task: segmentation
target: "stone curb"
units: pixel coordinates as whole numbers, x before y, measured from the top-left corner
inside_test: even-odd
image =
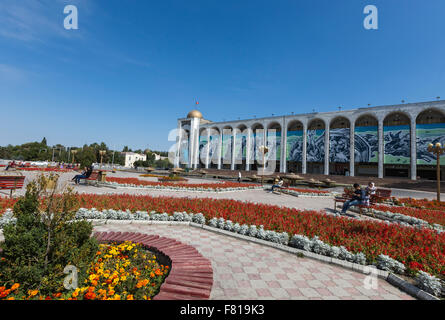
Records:
[[[421,300],[440,300],[440,299],[430,294],[419,288],[404,280],[396,275],[391,273],[388,277],[387,280],[389,283],[395,286],[413,296]]]

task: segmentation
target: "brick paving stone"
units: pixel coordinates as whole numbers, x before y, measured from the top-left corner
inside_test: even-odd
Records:
[[[414,299],[382,279],[378,279],[378,290],[369,290],[364,288],[363,280],[367,275],[337,266],[323,263],[307,258],[299,258],[292,254],[269,247],[244,241],[198,228],[182,226],[136,224],[110,224],[95,226],[94,231],[115,232],[138,232],[150,235],[156,235],[174,239],[182,243],[191,245],[196,248],[198,252],[211,261],[213,268],[213,285],[209,299],[244,299],[248,300],[265,299],[289,299],[298,300],[315,298],[319,299],[332,300],[336,299],[367,300],[371,298],[396,299]]]
[[[310,288],[300,288],[299,290],[301,291],[304,296],[309,298],[314,297],[321,297],[320,293],[315,290],[316,289]]]
[[[256,291],[259,297],[262,298],[271,297],[272,295],[270,291],[268,289],[264,288],[260,288],[256,289]]]

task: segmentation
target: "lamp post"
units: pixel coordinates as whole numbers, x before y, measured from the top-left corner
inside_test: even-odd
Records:
[[[445,153],[445,147],[442,147],[441,143],[437,142],[434,146],[431,142],[428,146],[428,151],[435,154],[437,159],[436,169],[437,173],[437,178],[436,176],[437,182],[437,201],[441,202],[440,201],[440,156]]]
[[[103,157],[106,153],[106,150],[99,150],[99,153],[101,157],[100,166],[101,167],[102,167]]]
[[[261,184],[263,185],[264,174],[265,170],[266,163],[265,160],[265,155],[268,153],[269,149],[267,146],[263,145],[259,147],[259,149],[263,156],[263,172],[261,178]]]
[[[78,151],[77,149],[75,150],[71,150],[72,155],[73,154],[72,162],[74,165],[75,155]]]

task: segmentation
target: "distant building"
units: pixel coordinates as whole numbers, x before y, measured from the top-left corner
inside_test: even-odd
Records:
[[[435,101],[362,108],[340,111],[298,114],[232,121],[216,122],[205,120],[198,110],[191,111],[186,118],[178,119],[178,134],[176,144],[175,167],[224,169],[229,170],[261,170],[265,167],[276,172],[311,173],[315,174],[384,177],[408,177],[414,180],[418,177],[428,179],[436,179],[436,157],[428,151],[428,144],[445,143],[445,101]],[[441,158],[442,170],[442,179],[445,179],[445,154]]]
[[[122,154],[124,155],[125,159],[125,167],[132,167],[134,166],[134,162],[141,160],[142,161],[146,161],[146,155],[144,154],[140,154],[132,152],[123,152]]]
[[[153,153],[155,157],[155,161],[168,159],[168,157],[162,156],[158,154],[154,153]]]

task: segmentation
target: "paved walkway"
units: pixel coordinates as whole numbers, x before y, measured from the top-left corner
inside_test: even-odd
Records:
[[[94,231],[105,232],[113,231],[152,234],[172,238],[195,247],[202,255],[211,261],[213,269],[214,281],[210,299],[324,299],[328,300],[339,299],[369,300],[396,299],[414,299],[380,278],[378,281],[378,289],[365,289],[364,282],[366,275],[306,258],[300,258],[294,255],[276,249],[218,234],[205,230],[192,227],[182,226],[152,225],[123,223],[125,224],[109,224],[94,227]]]

